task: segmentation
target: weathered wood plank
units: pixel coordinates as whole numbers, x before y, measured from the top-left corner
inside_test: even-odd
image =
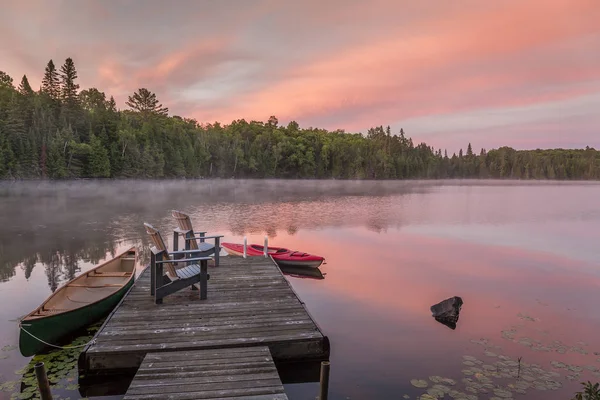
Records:
[[[228,349],[159,353],[148,353],[128,389],[124,399],[143,399],[156,398],[179,399],[253,398],[260,399],[262,395],[268,398],[287,399],[268,347],[243,347],[236,349]],[[241,368],[235,368],[243,364],[248,366]]]
[[[153,342],[151,338],[146,338],[130,341],[121,341],[121,340],[97,342],[94,348],[93,352],[122,352],[143,351],[147,352],[165,350],[170,350],[174,351],[181,348],[200,349],[240,346],[246,345],[262,343],[321,338],[323,336],[318,332],[290,331],[292,332],[261,332],[261,335],[254,335],[250,333],[246,335],[241,334],[227,338],[224,338],[218,335],[208,338],[202,337],[193,339],[179,338],[167,342],[163,339]]]
[[[201,392],[191,392],[176,394],[170,394],[167,396],[160,396],[160,398],[165,398],[171,400],[186,400],[197,399],[201,400],[208,399],[217,399],[221,400],[225,399],[256,398],[257,395],[259,399],[281,399],[286,400],[287,396],[283,393],[281,393],[278,386],[274,386],[272,387],[250,388],[242,389],[220,390]],[[125,400],[153,400],[157,398],[155,394],[145,394],[143,395],[129,395],[123,398]]]
[[[260,332],[266,330],[294,330],[303,329],[308,325],[314,326],[313,320],[306,318],[304,319],[285,319],[274,321],[249,321],[244,323],[216,324],[205,324],[201,322],[184,327],[180,326],[168,328],[163,327],[152,329],[136,329],[132,328],[124,330],[105,330],[98,335],[98,339],[109,337],[121,340],[131,339],[135,340],[146,335],[152,335],[156,337],[163,336],[174,338],[184,336],[188,337],[197,336],[208,336],[212,333],[222,335],[226,335],[233,332],[235,334],[242,332]]]
[[[182,322],[181,314],[176,318],[167,318],[161,319],[158,328],[162,329],[172,327],[181,327],[194,326],[199,324],[218,325],[226,325],[236,323],[240,323],[262,321],[266,322],[271,321],[296,320],[301,321],[310,319],[303,310],[290,308],[286,311],[277,312],[274,310],[270,313],[243,313],[209,316],[198,316],[197,314],[185,315],[188,322]],[[110,331],[126,330],[138,327],[148,327],[147,323],[142,324],[140,321],[148,322],[145,320],[132,320],[122,319],[111,322]]]

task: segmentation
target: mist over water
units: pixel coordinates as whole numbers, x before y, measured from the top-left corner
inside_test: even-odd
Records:
[[[600,185],[594,182],[442,181],[193,180],[189,181],[85,181],[0,183],[0,304],[0,346],[19,342],[16,318],[29,312],[64,282],[129,245],[137,245],[143,259],[148,260],[148,244],[142,223],[152,223],[169,241],[175,223],[169,212],[175,208],[190,214],[195,228],[225,235],[224,241],[240,242],[247,235],[250,243],[261,243],[266,234],[271,244],[325,256],[324,280],[288,279],[332,343],[332,399],[385,399],[417,394],[409,379],[441,375],[461,380],[462,355],[477,352],[471,340],[483,337],[502,345],[507,354],[545,365],[554,360],[568,359],[572,363],[598,365],[595,359],[583,360],[579,355],[536,352],[503,341],[500,332],[523,322],[516,315],[527,312],[539,319],[520,329],[549,333],[548,339],[587,343],[590,355],[600,350],[600,316],[595,311],[600,283]],[[452,331],[431,319],[429,306],[456,294],[466,300],[456,330]],[[291,399],[313,399],[316,395],[316,383],[285,385]],[[551,397],[532,391],[523,399],[568,398],[584,375],[574,380],[563,380],[563,387]],[[28,362],[13,351],[8,358],[0,359],[0,381]]]

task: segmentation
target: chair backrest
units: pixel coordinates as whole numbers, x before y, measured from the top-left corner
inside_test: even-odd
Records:
[[[164,259],[171,259],[168,253],[167,247],[159,231],[151,225],[147,223],[144,223],[144,228],[145,226],[146,231],[150,237],[152,242],[157,249],[164,252]],[[170,274],[176,276],[176,270],[174,264],[170,263],[165,263],[164,265]]]
[[[177,220],[178,228],[182,231],[187,231],[194,235],[194,233],[191,221],[189,215],[177,210],[172,210],[172,216]],[[189,241],[190,245],[190,249],[195,250],[199,248],[196,239]]]

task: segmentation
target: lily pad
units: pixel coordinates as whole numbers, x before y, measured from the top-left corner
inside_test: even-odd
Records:
[[[428,385],[427,381],[423,380],[416,379],[412,379],[410,382],[412,385],[418,388],[426,388]]]
[[[511,392],[510,391],[498,388],[493,390],[494,393],[497,397],[505,399],[507,398],[511,398],[513,397]]]
[[[434,387],[427,389],[427,394],[428,394],[437,399],[438,398],[442,398],[445,396],[445,392],[442,390],[438,388]]]

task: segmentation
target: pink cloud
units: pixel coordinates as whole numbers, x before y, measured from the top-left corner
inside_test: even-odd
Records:
[[[141,9],[133,4],[82,2],[72,9],[27,2],[14,3],[0,19],[1,35],[15,38],[0,54],[1,59],[9,60],[5,68],[16,79],[26,72],[35,87],[41,79],[45,63],[52,57],[58,65],[69,55],[76,60],[82,85],[95,86],[116,97],[120,106],[137,87],[149,87],[174,114],[190,116],[204,122],[220,121],[226,123],[239,118],[264,119],[276,114],[282,122],[293,119],[305,125],[361,130],[379,124],[400,124],[405,119],[476,110],[481,108],[522,106],[572,98],[599,91],[592,83],[600,80],[600,54],[590,50],[600,46],[600,8],[594,0],[548,0],[491,2],[469,1],[457,5],[449,2],[437,4],[403,1],[394,3],[378,0],[372,4],[348,1],[285,3],[270,0],[238,5],[233,9],[222,2],[203,7],[191,2],[177,8],[166,7],[164,3],[148,0]],[[37,30],[26,30],[22,21],[34,22]]]

